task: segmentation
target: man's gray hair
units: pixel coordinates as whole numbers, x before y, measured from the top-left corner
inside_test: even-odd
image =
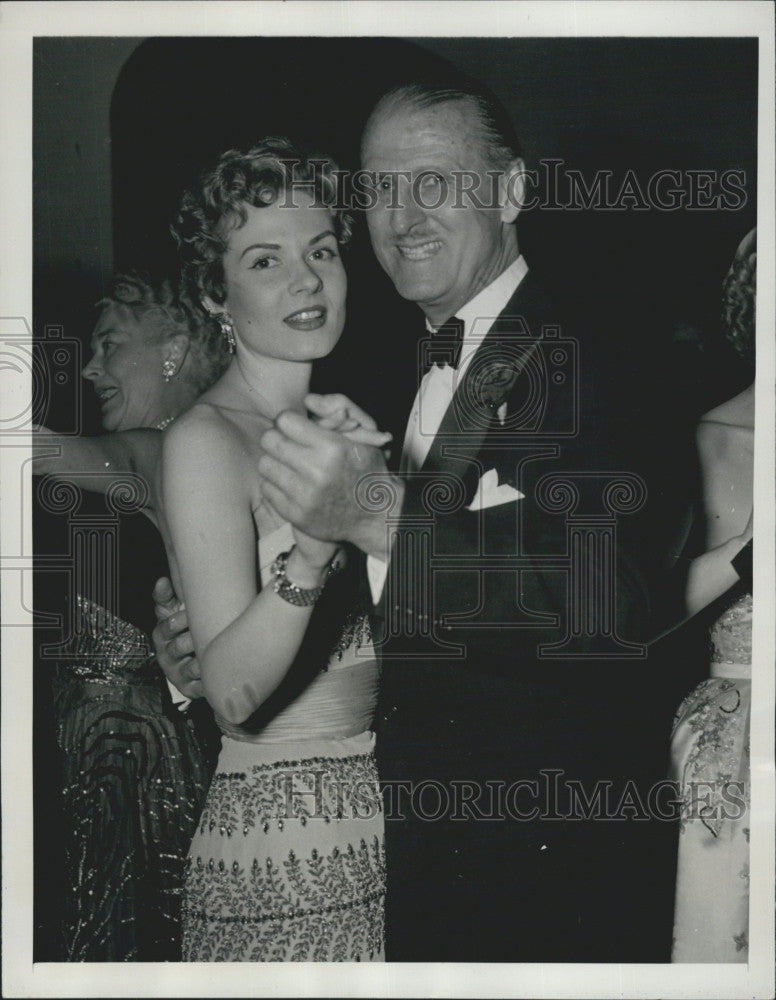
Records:
[[[362,146],[377,121],[405,108],[422,110],[452,102],[459,102],[471,109],[475,134],[479,137],[481,157],[487,167],[500,170],[507,170],[513,161],[521,157],[520,144],[514,127],[509,116],[501,103],[485,86],[465,77],[457,76],[448,80],[419,80],[395,87],[380,98],[370,115],[365,128]]]

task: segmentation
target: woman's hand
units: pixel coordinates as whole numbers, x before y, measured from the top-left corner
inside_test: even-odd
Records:
[[[305,398],[305,404],[316,422],[323,428],[340,432],[351,441],[380,448],[384,450],[392,439],[392,434],[379,431],[373,418],[343,394],[330,394],[326,395],[308,394]]]

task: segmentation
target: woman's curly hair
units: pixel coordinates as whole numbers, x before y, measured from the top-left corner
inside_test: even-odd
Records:
[[[166,278],[155,280],[142,270],[131,270],[114,276],[107,296],[97,304],[101,307],[112,305],[123,307],[130,311],[136,322],[145,326],[153,327],[160,336],[167,337],[183,332],[189,339],[188,363],[181,375],[190,380],[200,394],[214,383],[228,365],[230,357],[217,322],[183,289]]]
[[[189,190],[183,195],[177,216],[171,228],[180,253],[183,283],[191,296],[200,299],[207,294],[214,302],[223,303],[226,294],[223,264],[229,233],[246,222],[245,206],[262,207],[272,204],[282,195],[301,189],[312,193],[315,204],[331,207],[338,243],[346,244],[351,236],[352,219],[338,203],[337,166],[329,157],[308,155],[299,150],[284,137],[266,137],[245,152],[233,149],[222,154],[214,168],[202,175],[198,189]]]
[[[733,261],[723,283],[722,317],[727,338],[738,355],[748,362],[754,361],[755,342],[756,264],[757,260],[756,245],[756,228],[744,238],[739,246]]]

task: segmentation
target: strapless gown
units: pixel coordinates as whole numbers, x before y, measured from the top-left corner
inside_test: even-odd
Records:
[[[751,636],[752,594],[738,592],[730,598],[710,630],[711,674],[682,703],[675,719],[671,748],[671,777],[679,783],[681,810],[672,962],[747,962],[748,954],[749,826],[749,732],[751,701]]]
[[[216,771],[190,851],[184,903],[183,959],[191,961],[378,961],[383,959],[385,872],[383,817],[374,754],[374,736],[371,729],[380,679],[366,616],[343,611],[357,606],[352,580],[333,578],[316,607],[298,657],[279,689],[243,727],[219,721],[224,737]],[[274,557],[294,544],[289,524],[260,540],[259,555],[262,584],[267,585]]]
[[[156,576],[166,571],[162,538],[143,514],[122,517],[119,535],[119,618],[89,596],[99,574],[81,573],[81,591],[75,598],[74,631],[53,669],[52,688],[55,723],[62,767],[65,884],[62,932],[64,959],[71,961],[176,961],[180,959],[180,919],[186,854],[212,773],[192,718],[172,708],[162,673],[153,660],[148,636],[153,620],[152,586]]]

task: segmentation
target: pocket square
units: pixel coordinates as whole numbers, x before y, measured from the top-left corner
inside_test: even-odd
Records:
[[[494,468],[484,474],[480,479],[474,496],[467,510],[475,511],[519,500],[525,497],[520,491],[505,483],[498,484],[498,471]]]

